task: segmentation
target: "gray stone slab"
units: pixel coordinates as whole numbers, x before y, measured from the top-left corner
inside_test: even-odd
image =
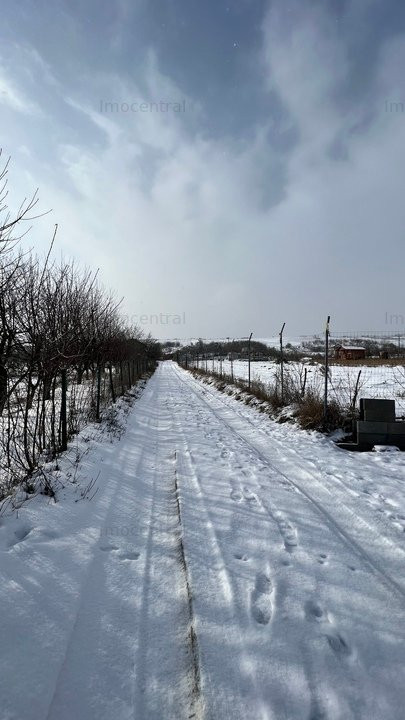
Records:
[[[388,422],[371,422],[363,420],[359,420],[357,423],[357,433],[367,433],[384,434],[388,433]]]
[[[405,423],[403,422],[393,422],[391,423],[387,423],[387,430],[388,434],[397,435],[404,435],[405,437]]]
[[[395,446],[402,450],[405,450],[405,435],[401,434],[389,434],[363,433],[359,433],[357,439],[359,445],[364,447],[366,446],[370,448],[370,449],[376,445],[390,445]]]
[[[395,414],[395,400],[379,399],[372,399],[362,398],[361,405],[362,403],[363,417],[365,421],[375,422],[373,421],[382,422],[395,422],[396,415]]]
[[[358,443],[361,444],[365,443],[372,446],[376,444],[389,445],[389,436],[386,434],[364,433],[358,434]]]

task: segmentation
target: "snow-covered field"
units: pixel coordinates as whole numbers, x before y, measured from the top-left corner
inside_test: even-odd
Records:
[[[161,364],[130,413],[125,433],[119,443],[79,436],[79,447],[88,447],[73,483],[66,476],[74,465],[75,447],[62,458],[57,502],[37,495],[17,512],[0,516],[0,720],[183,720],[400,720],[405,704],[405,494],[405,461],[402,453],[344,453],[323,436],[276,422],[195,379],[170,361]],[[79,490],[95,478],[97,490],[82,500]]]
[[[405,366],[380,366],[374,367],[350,365],[346,366],[331,364],[330,369],[329,396],[344,404],[350,404],[359,371],[361,372],[358,397],[384,398],[395,399],[397,416],[405,416]],[[290,362],[285,364],[284,369],[285,377],[289,374],[296,380],[303,367],[307,367],[307,387],[313,386],[323,391],[324,377],[321,365],[314,364]],[[279,371],[279,365],[271,361],[256,361],[251,363],[251,379],[271,384],[275,382],[276,376]],[[233,366],[234,378],[248,379],[248,363],[244,360],[233,360]],[[220,371],[220,360],[207,360],[207,370]],[[231,361],[224,359],[222,365],[223,373],[231,374]],[[200,362],[200,366],[205,367],[205,361]]]

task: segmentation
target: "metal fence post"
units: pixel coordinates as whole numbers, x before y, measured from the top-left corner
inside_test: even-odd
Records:
[[[250,389],[251,385],[251,340],[253,333],[251,332],[249,337],[248,340],[248,389]]]
[[[280,371],[281,393],[281,402],[283,405],[284,399],[284,366],[283,343],[283,333],[285,326],[285,321],[282,326],[281,330],[279,334],[280,340]]]
[[[234,379],[233,360],[233,352],[231,348],[230,353],[230,358],[231,374],[232,382]]]
[[[325,379],[324,402],[324,424],[326,428],[328,409],[328,385],[329,363],[329,339],[330,329],[329,331],[330,316],[328,316],[326,325],[325,334]]]

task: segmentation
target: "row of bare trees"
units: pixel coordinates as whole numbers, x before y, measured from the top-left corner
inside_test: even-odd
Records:
[[[74,262],[51,263],[48,257],[42,260],[20,249],[19,242],[23,223],[32,218],[32,211],[37,201],[36,195],[22,206],[12,218],[5,207],[7,164],[0,174],[0,261],[0,496],[31,474],[41,460],[55,456],[66,442],[66,437],[78,431],[86,421],[100,419],[105,406],[127,391],[144,372],[154,364],[159,349],[151,339],[143,339],[138,329],[125,326],[120,316],[119,305],[114,296],[103,289],[97,279],[97,272],[79,269]],[[62,414],[64,405],[68,411]]]

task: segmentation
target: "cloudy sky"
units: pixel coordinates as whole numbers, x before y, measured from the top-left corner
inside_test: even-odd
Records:
[[[328,313],[336,330],[392,329],[386,315],[405,315],[405,4],[400,0],[58,0],[3,0],[0,36],[0,146],[12,159],[9,181],[12,208],[39,186],[42,209],[54,211],[36,223],[26,243],[45,253],[55,222],[60,224],[54,256],[74,257],[86,266],[99,267],[103,283],[125,297],[123,312],[134,318],[161,315],[162,322],[141,323],[157,337],[273,335],[285,320],[290,336],[322,330]]]

